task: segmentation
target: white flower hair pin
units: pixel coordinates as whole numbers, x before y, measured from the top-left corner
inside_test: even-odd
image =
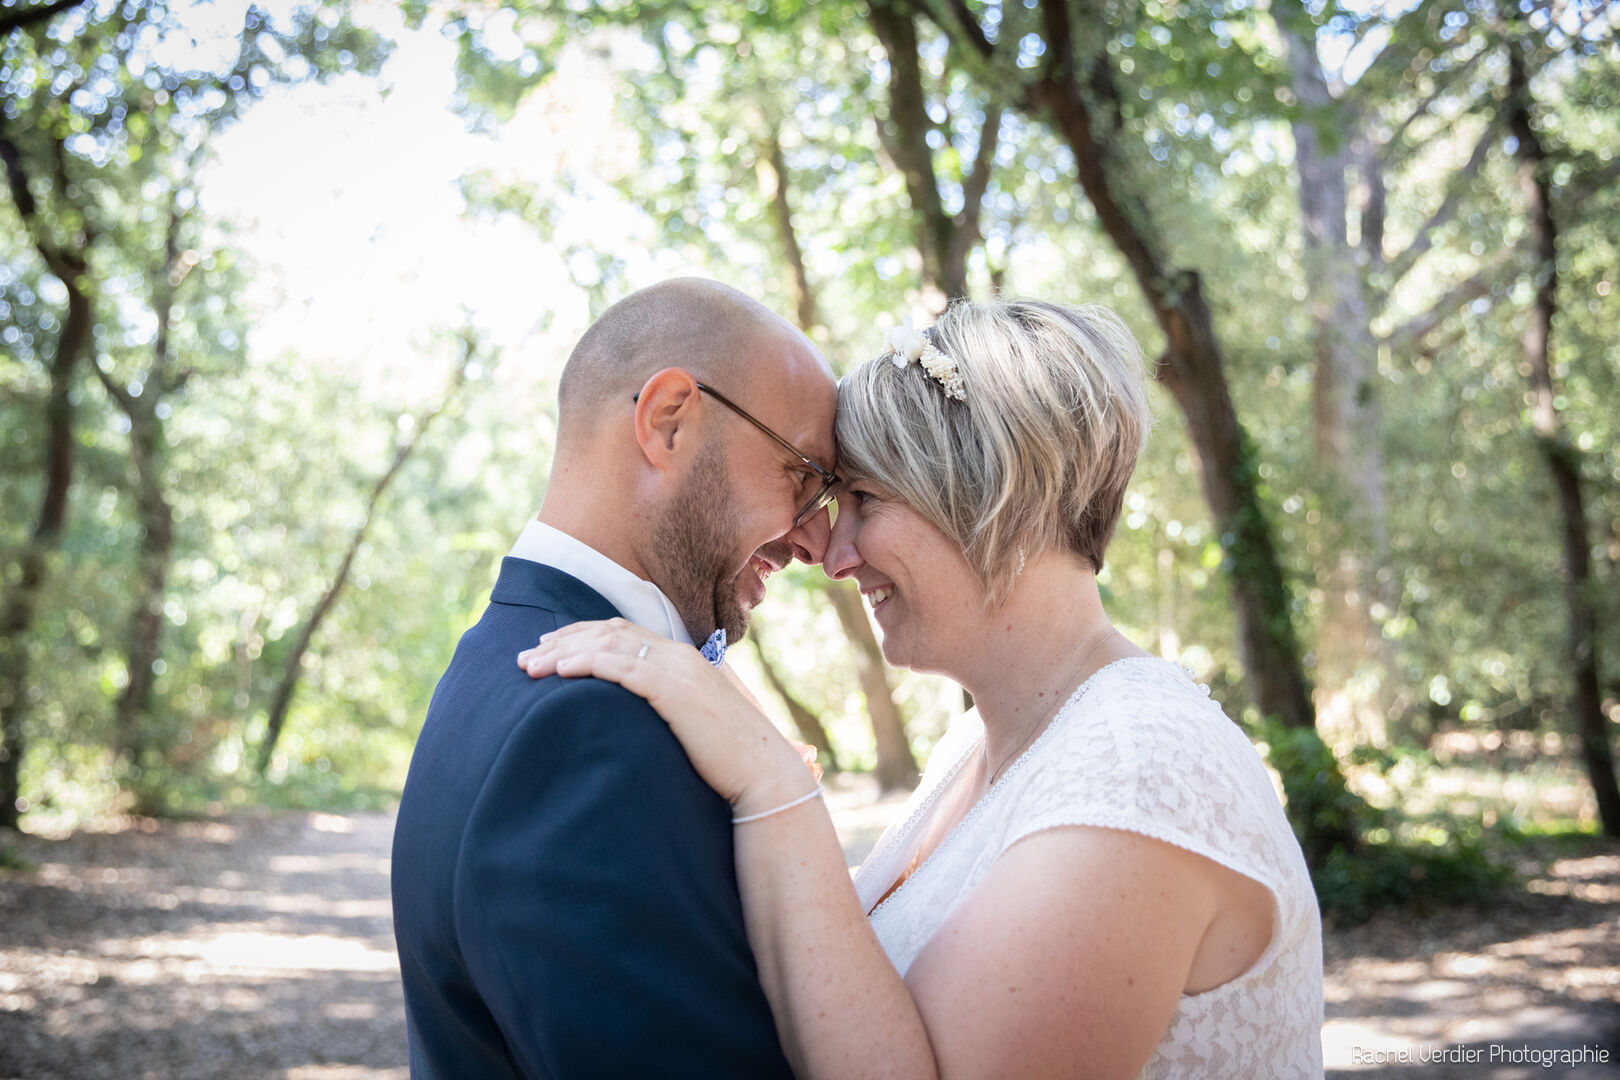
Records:
[[[901,325],[890,329],[886,335],[888,349],[880,358],[890,358],[897,368],[903,369],[916,362],[928,375],[941,385],[946,396],[957,401],[966,402],[965,384],[956,363],[929,341],[923,333],[914,329],[909,316]]]

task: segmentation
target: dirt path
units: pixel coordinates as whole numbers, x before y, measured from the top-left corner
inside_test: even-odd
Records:
[[[113,834],[80,834],[60,843],[28,838],[20,849],[39,869],[0,877],[0,1078],[199,1080],[228,1077],[315,1080],[405,1077],[405,1035],[389,906],[388,855],[392,824],[388,816],[300,814],[205,823],[150,823]]]
[[[25,836],[17,849],[36,869],[0,872],[0,1080],[271,1078],[278,1080],[350,1080],[406,1077],[404,1024],[389,914],[387,860],[392,824],[388,815],[281,814],[198,823],[140,822],[117,833],[82,833],[61,842]],[[1535,1050],[1599,1045],[1620,1060],[1620,847],[1553,863],[1528,892],[1494,904],[1487,913],[1451,912],[1422,919],[1387,918],[1328,938],[1328,1024],[1324,1036],[1330,1077],[1620,1077],[1617,1065],[1570,1068],[1487,1060],[1493,1044]],[[835,801],[847,845],[858,852],[895,808],[848,798]],[[1459,1045],[1481,1052],[1476,1063],[1392,1066],[1403,1049],[1409,1056]]]
[[[1620,844],[1607,843],[1578,857],[1528,859],[1520,868],[1526,887],[1473,909],[1449,910],[1420,918],[1388,913],[1354,929],[1328,932],[1325,941],[1327,1014],[1323,1046],[1331,1077],[1337,1064],[1345,1078],[1480,1078],[1522,1080],[1534,1077],[1591,1080],[1620,1077]],[[1442,1050],[1466,1060],[1402,1064]],[[1564,1064],[1593,1056],[1606,1051],[1607,1063]]]

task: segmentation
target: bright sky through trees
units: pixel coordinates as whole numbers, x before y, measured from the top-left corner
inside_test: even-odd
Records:
[[[564,60],[564,71],[496,134],[476,133],[453,111],[455,46],[432,28],[408,30],[392,5],[371,5],[359,13],[396,46],[382,73],[383,95],[372,80],[357,74],[276,92],[221,137],[203,186],[206,208],[235,227],[231,241],[254,265],[251,300],[263,314],[251,346],[258,357],[287,354],[353,371],[381,398],[418,397],[442,383],[444,366],[428,360],[432,341],[471,320],[488,342],[515,360],[515,378],[532,378],[536,364],[550,378],[589,319],[584,287],[595,283],[595,264],[579,249],[592,246],[640,255],[625,269],[630,281],[650,281],[683,268],[657,265],[641,214],[593,174],[591,156],[615,127],[612,83],[603,63],[578,50]],[[556,191],[560,224],[549,244],[530,228],[468,214],[459,181],[480,171]],[[198,63],[207,63],[213,44],[199,31]]]

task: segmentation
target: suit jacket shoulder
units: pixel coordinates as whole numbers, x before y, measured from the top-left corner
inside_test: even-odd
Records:
[[[529,679],[514,660],[546,628],[614,613],[598,596],[550,567],[505,566],[490,609],[464,638],[435,696],[408,778],[396,829],[394,875],[396,923],[412,1044],[413,1076],[789,1076],[744,931],[734,872],[729,806],[702,782],[664,722],[642,699],[615,685],[595,680]]]

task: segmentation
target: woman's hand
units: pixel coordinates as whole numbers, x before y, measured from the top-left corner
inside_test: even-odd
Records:
[[[817,760],[819,752],[815,746],[795,740],[790,740],[790,745],[794,748],[810,771],[814,779],[819,783],[824,775],[824,770]]]
[[[677,643],[618,617],[612,620],[575,623],[542,636],[538,646],[518,654],[517,662],[534,679],[556,674],[566,677],[594,677],[619,684],[647,701],[671,727],[699,775],[742,816],[769,809],[806,793],[805,768],[810,763],[736,688],[693,647]]]

